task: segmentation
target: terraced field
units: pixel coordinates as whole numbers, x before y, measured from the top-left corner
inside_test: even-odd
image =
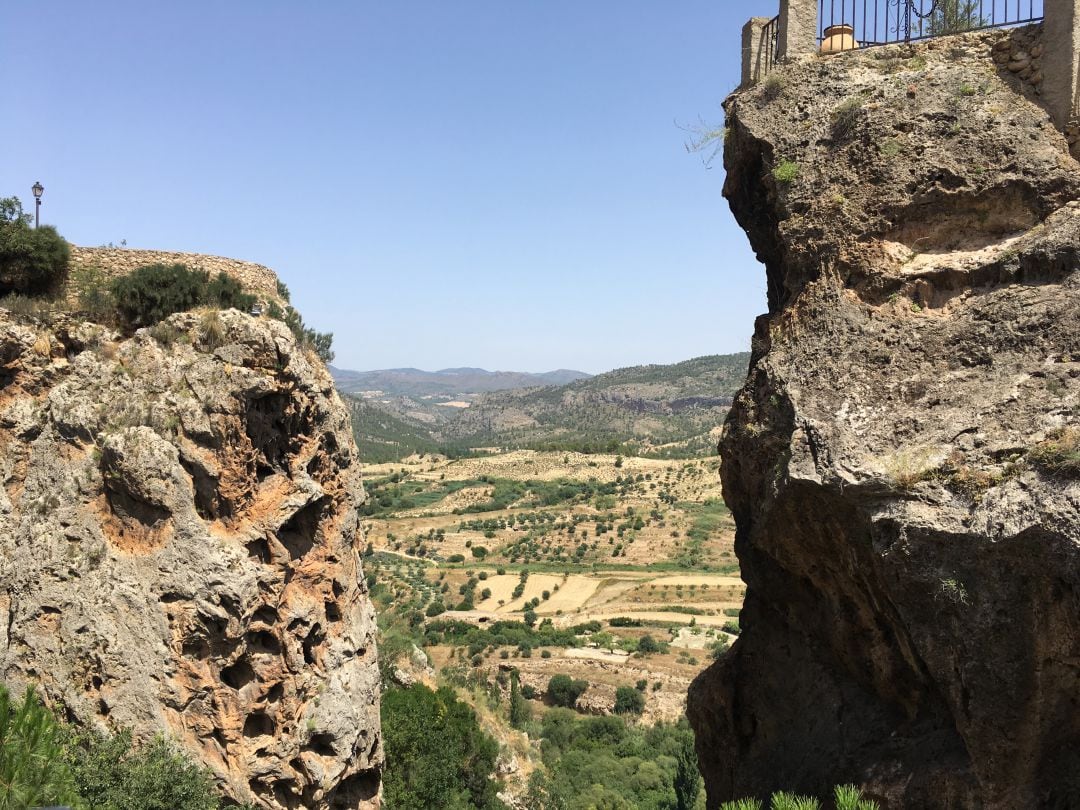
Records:
[[[436,669],[489,680],[510,664],[539,695],[551,675],[563,673],[590,683],[580,706],[589,711],[610,711],[617,685],[648,683],[645,717],[674,720],[681,716],[688,682],[735,636],[744,591],[733,552],[733,522],[721,500],[717,459],[661,460],[585,454],[520,451],[455,461],[432,455],[365,469],[370,498],[364,525],[369,544],[365,566],[382,610],[382,623],[415,637],[422,633],[426,652]]]

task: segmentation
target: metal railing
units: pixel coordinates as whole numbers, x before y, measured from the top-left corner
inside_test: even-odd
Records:
[[[765,76],[778,61],[779,52],[779,15],[770,20],[762,29],[759,54],[761,63],[759,76]]]
[[[1021,25],[1042,20],[1044,15],[1043,0],[819,0],[818,41],[826,51],[843,50],[919,40],[974,30]],[[853,31],[845,31],[839,26],[850,26]]]

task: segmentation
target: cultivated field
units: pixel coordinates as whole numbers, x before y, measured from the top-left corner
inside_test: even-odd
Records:
[[[636,684],[647,691],[646,718],[674,720],[681,716],[688,682],[736,635],[744,590],[733,553],[733,523],[721,500],[717,459],[657,460],[593,455],[521,451],[455,461],[429,456],[364,469],[371,500],[363,524],[370,545],[365,565],[397,620],[437,629],[425,649],[436,670],[483,673],[490,678],[510,666],[541,696],[551,675],[563,673],[590,683],[578,706],[588,712],[610,711],[617,686]]]

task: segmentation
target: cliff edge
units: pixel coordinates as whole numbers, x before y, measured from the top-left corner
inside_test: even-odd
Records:
[[[786,789],[825,796],[836,783],[858,782],[887,808],[1080,807],[1080,381],[1080,168],[1029,85],[1010,65],[1042,49],[1038,26],[811,58],[781,66],[765,82],[726,101],[725,195],[768,273],[769,313],[757,321],[749,376],[729,415],[721,442],[724,494],[737,522],[737,549],[748,590],[737,644],[692,684],[688,705],[711,809],[728,799]]]
[[[36,319],[0,312],[0,675],[9,685],[36,682],[47,698],[78,722],[131,727],[142,738],[164,732],[210,767],[231,799],[267,808],[376,808],[382,759],[374,614],[360,569],[357,506],[364,498],[349,417],[324,366],[299,347],[284,323],[228,310],[177,314],[129,338],[63,314]]]

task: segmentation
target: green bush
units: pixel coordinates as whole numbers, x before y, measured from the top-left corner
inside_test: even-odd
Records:
[[[130,732],[124,731],[111,736],[105,736],[92,731],[70,732],[68,747],[68,758],[78,792],[88,807],[99,810],[217,810],[220,804],[211,774],[194,763],[171,743],[159,736],[143,747],[134,748]]]
[[[566,810],[586,810],[593,808],[667,810],[693,810],[700,801],[701,781],[693,751],[693,735],[684,719],[677,724],[630,725],[621,717],[580,717],[566,709],[552,708],[541,719],[541,751],[551,793],[562,798],[562,805],[538,805]]]
[[[243,287],[239,281],[223,272],[219,272],[218,276],[208,283],[206,294],[206,302],[223,309],[233,308],[243,311],[250,311],[257,301],[255,296],[243,292]]]
[[[650,635],[646,634],[641,637],[637,643],[637,651],[644,654],[650,654],[660,652],[661,648],[658,642]]]
[[[701,791],[701,778],[699,773],[697,756],[694,745],[694,737],[688,734],[683,736],[675,753],[676,763],[676,771],[674,777],[674,789],[676,796],[676,810],[694,810]]]
[[[617,688],[614,706],[614,712],[617,714],[632,714],[639,715],[643,712],[645,705],[645,697],[641,692],[633,687],[627,686],[621,686]]]
[[[53,716],[38,700],[32,689],[28,688],[21,701],[13,701],[7,689],[0,685],[0,810],[19,810],[23,808],[46,805],[79,804],[70,768],[64,757],[61,728]]]
[[[327,332],[318,332],[306,326],[299,312],[294,308],[288,307],[284,315],[284,322],[288,325],[297,341],[302,346],[313,351],[324,363],[330,363],[335,358],[332,349],[333,333]]]
[[[501,810],[505,807],[496,796],[500,784],[491,779],[498,751],[498,743],[482,730],[472,709],[457,698],[451,687],[442,687],[436,692],[419,683],[407,689],[391,689],[382,696],[382,728],[387,762],[383,780],[385,806],[397,810],[464,810],[469,807],[484,810]]]
[[[583,680],[573,679],[569,676],[564,674],[555,674],[549,681],[547,689],[547,696],[553,705],[570,709],[575,708],[577,700],[585,692],[589,685],[587,681]]]
[[[134,747],[130,731],[108,735],[63,724],[28,689],[21,701],[13,701],[6,689],[0,685],[0,810],[12,810],[49,805],[63,805],[94,810],[217,810],[221,803],[210,772],[194,763],[170,743],[160,737],[145,746]]]
[[[67,279],[70,250],[68,244],[52,226],[31,227],[29,215],[24,214],[18,197],[0,198],[0,295],[19,293],[30,295],[56,295]]]
[[[797,163],[789,160],[782,160],[772,171],[773,176],[776,181],[782,184],[789,184],[795,181],[799,175],[799,167]]]
[[[127,275],[114,279],[108,287],[122,325],[130,329],[153,325],[171,314],[192,309],[206,303],[209,276],[205,271],[192,270],[181,264],[166,265],[158,263],[141,267]]]

